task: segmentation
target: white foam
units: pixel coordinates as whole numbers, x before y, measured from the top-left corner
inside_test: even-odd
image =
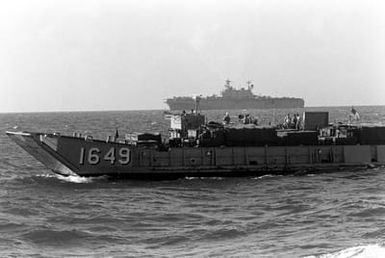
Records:
[[[57,178],[64,181],[74,183],[88,183],[92,182],[92,178],[77,176],[76,175],[66,176],[57,175]]]
[[[56,175],[51,173],[46,173],[48,174],[41,174],[35,175],[38,177],[52,178],[56,177]]]
[[[95,181],[95,180],[99,180],[107,178],[105,176],[93,177],[83,177],[76,175],[64,176],[58,175],[54,175],[60,180],[61,180],[72,183],[91,183]]]
[[[358,246],[349,248],[333,253],[320,255],[318,256],[309,256],[306,258],[374,258],[385,257],[385,246],[381,244],[369,244],[371,245]]]
[[[258,179],[256,180],[260,179],[269,178],[276,177],[279,175],[275,175],[268,174],[264,175],[257,177],[252,178],[254,179]]]
[[[46,174],[36,175],[39,177],[54,178],[58,179],[62,181],[73,183],[91,183],[97,180],[105,179],[106,177],[107,176],[91,177],[82,177],[77,175],[63,176],[62,175],[49,173],[50,174]]]
[[[222,177],[185,177],[186,180],[221,180],[224,178]]]

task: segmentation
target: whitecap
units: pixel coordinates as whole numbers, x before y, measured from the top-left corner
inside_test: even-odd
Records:
[[[37,177],[51,179],[58,179],[61,181],[73,183],[90,183],[92,182],[94,178],[88,177],[82,177],[77,175],[65,176],[57,174],[47,173],[49,174],[42,174],[36,175]]]
[[[92,182],[92,178],[78,176],[74,175],[66,176],[57,175],[56,177],[60,180],[61,180],[72,183],[90,183]]]
[[[261,179],[275,177],[279,175],[265,174],[267,175],[263,175],[258,177],[254,177],[253,179],[257,179],[257,180]]]
[[[309,256],[306,258],[372,258],[385,257],[385,246],[381,244],[370,244],[368,245],[352,247],[339,251],[333,253],[314,256]]]
[[[53,175],[58,179],[66,182],[75,183],[91,183],[95,181],[95,180],[99,180],[107,178],[105,177],[107,176],[91,177],[84,177],[76,175],[65,176],[59,175]]]
[[[222,177],[186,177],[183,179],[190,180],[221,180],[224,178]]]

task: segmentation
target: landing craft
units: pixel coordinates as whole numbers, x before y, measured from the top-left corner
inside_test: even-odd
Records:
[[[159,134],[141,133],[127,134],[123,137],[110,137],[106,140],[95,139],[88,135],[75,134],[71,136],[57,133],[27,132],[7,132],[8,136],[26,151],[54,172],[61,175],[98,176],[104,175],[121,178],[160,179],[167,179],[185,177],[209,177],[260,176],[267,174],[313,173],[343,169],[374,167],[385,165],[385,126],[334,123],[330,125],[328,112],[304,112],[301,128],[284,128],[251,124],[225,124],[213,122],[206,123],[205,116],[197,112],[179,114],[170,114],[170,127],[168,137],[163,137]]]

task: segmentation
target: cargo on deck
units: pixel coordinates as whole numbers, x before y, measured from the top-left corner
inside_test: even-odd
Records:
[[[63,175],[95,176],[106,175],[114,177],[121,177],[147,179],[170,179],[182,177],[241,176],[260,176],[266,174],[280,174],[334,171],[352,167],[361,168],[385,165],[385,127],[356,124],[329,123],[328,112],[304,112],[302,128],[284,129],[280,126],[263,126],[252,124],[223,124],[215,122],[206,122],[205,116],[196,111],[190,113],[168,114],[171,124],[168,137],[163,137],[158,133],[127,133],[124,139],[118,138],[118,133],[113,137],[106,140],[96,139],[90,136],[53,134],[29,132],[7,132],[8,136],[34,157],[56,173]]]

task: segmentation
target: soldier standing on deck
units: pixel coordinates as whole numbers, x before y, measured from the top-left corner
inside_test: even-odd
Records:
[[[351,112],[349,116],[349,121],[352,122],[358,122],[360,120],[360,116],[359,114],[353,106],[352,107]]]
[[[230,116],[228,112],[226,112],[224,117],[223,118],[223,124],[229,124],[230,122]]]

